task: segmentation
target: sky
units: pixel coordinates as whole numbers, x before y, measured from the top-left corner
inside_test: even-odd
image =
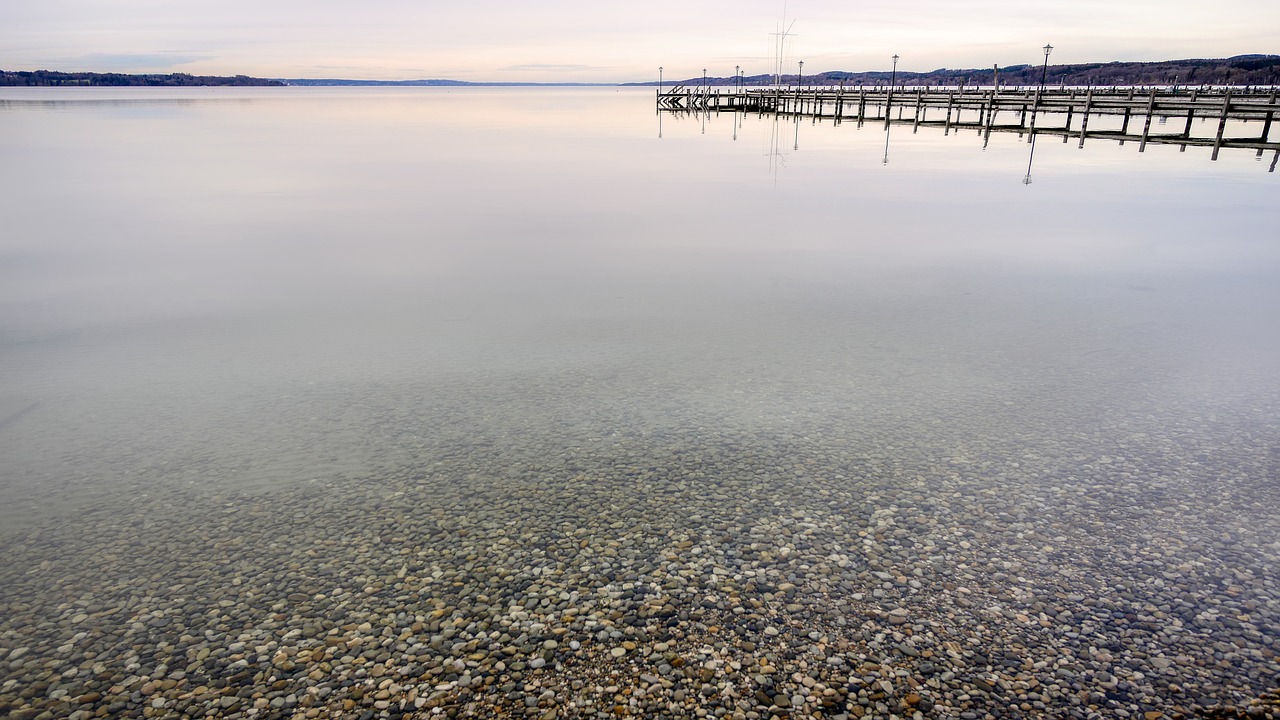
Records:
[[[1042,45],[1054,45],[1050,64],[1224,57],[1248,53],[1280,53],[1280,1],[1276,0],[845,0],[654,0],[646,3],[599,0],[474,0],[448,3],[435,0],[6,0],[0,8],[0,69],[248,75],[278,78],[422,79],[537,82],[627,82],[656,80],[660,65],[666,79],[732,75],[739,64],[748,75],[773,72],[777,31],[791,28],[785,51],[785,70],[793,73],[803,59],[806,72],[888,69],[891,55],[900,55],[898,70],[913,71],[1043,62]]]

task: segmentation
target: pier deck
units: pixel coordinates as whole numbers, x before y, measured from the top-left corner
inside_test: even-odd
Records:
[[[1015,130],[1078,137],[1082,146],[1087,136],[1140,142],[1143,150],[1147,143],[1212,146],[1214,160],[1222,147],[1280,151],[1280,141],[1270,140],[1272,122],[1280,110],[1276,89],[1200,88],[1021,88],[1015,89],[923,87],[753,88],[735,89],[677,86],[657,92],[657,108],[665,112],[710,112],[729,111],[801,115],[845,121],[904,121],[919,125],[978,128],[989,134],[992,130]],[[1260,131],[1247,137],[1226,137],[1228,122],[1259,123]],[[1119,130],[1088,130],[1090,118],[1102,115],[1122,118]],[[1209,121],[1213,135],[1195,135],[1196,120]],[[1179,131],[1152,130],[1153,119],[1163,126],[1174,120]],[[1141,131],[1130,129],[1133,122],[1141,122]]]

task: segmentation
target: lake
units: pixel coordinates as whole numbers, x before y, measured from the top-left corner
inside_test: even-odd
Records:
[[[656,115],[653,88],[348,88],[6,89],[0,100],[0,715],[185,717],[677,716],[970,717],[1147,717],[1248,703],[1279,684],[1280,619],[1280,176],[1250,151],[1127,145],[976,132],[733,114]]]

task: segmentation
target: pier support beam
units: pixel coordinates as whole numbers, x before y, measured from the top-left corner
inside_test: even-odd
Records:
[[[1150,93],[1150,98],[1147,106],[1142,139],[1140,143],[1139,152],[1145,152],[1150,130],[1156,98],[1156,90],[1153,88]]]
[[[1261,142],[1266,143],[1268,138],[1273,120],[1274,112],[1274,108],[1276,104],[1277,96],[1277,91],[1273,88],[1268,102],[1271,107],[1268,111],[1264,120],[1263,128],[1260,137]]]
[[[1220,148],[1222,144],[1226,124],[1229,114],[1230,106],[1231,102],[1232,88],[1228,87],[1224,96],[1221,114],[1211,157],[1212,160],[1216,161],[1218,157]]]
[[[1087,134],[1087,129],[1093,97],[1093,91],[1091,87],[1087,94],[1084,107],[1082,114],[1082,122],[1080,134],[1079,148],[1083,148]]]

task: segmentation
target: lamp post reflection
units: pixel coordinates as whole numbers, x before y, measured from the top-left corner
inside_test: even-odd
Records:
[[[1027,168],[1026,173],[1022,181],[1023,185],[1030,185],[1032,182],[1032,165],[1034,158],[1036,136],[1034,132],[1031,135],[1030,144],[1030,148]]]
[[[659,102],[661,99],[662,90],[663,84],[663,66],[659,66],[659,83],[658,90]],[[662,112],[660,104],[658,107],[657,114],[659,119],[658,134],[660,140],[662,137]]]

